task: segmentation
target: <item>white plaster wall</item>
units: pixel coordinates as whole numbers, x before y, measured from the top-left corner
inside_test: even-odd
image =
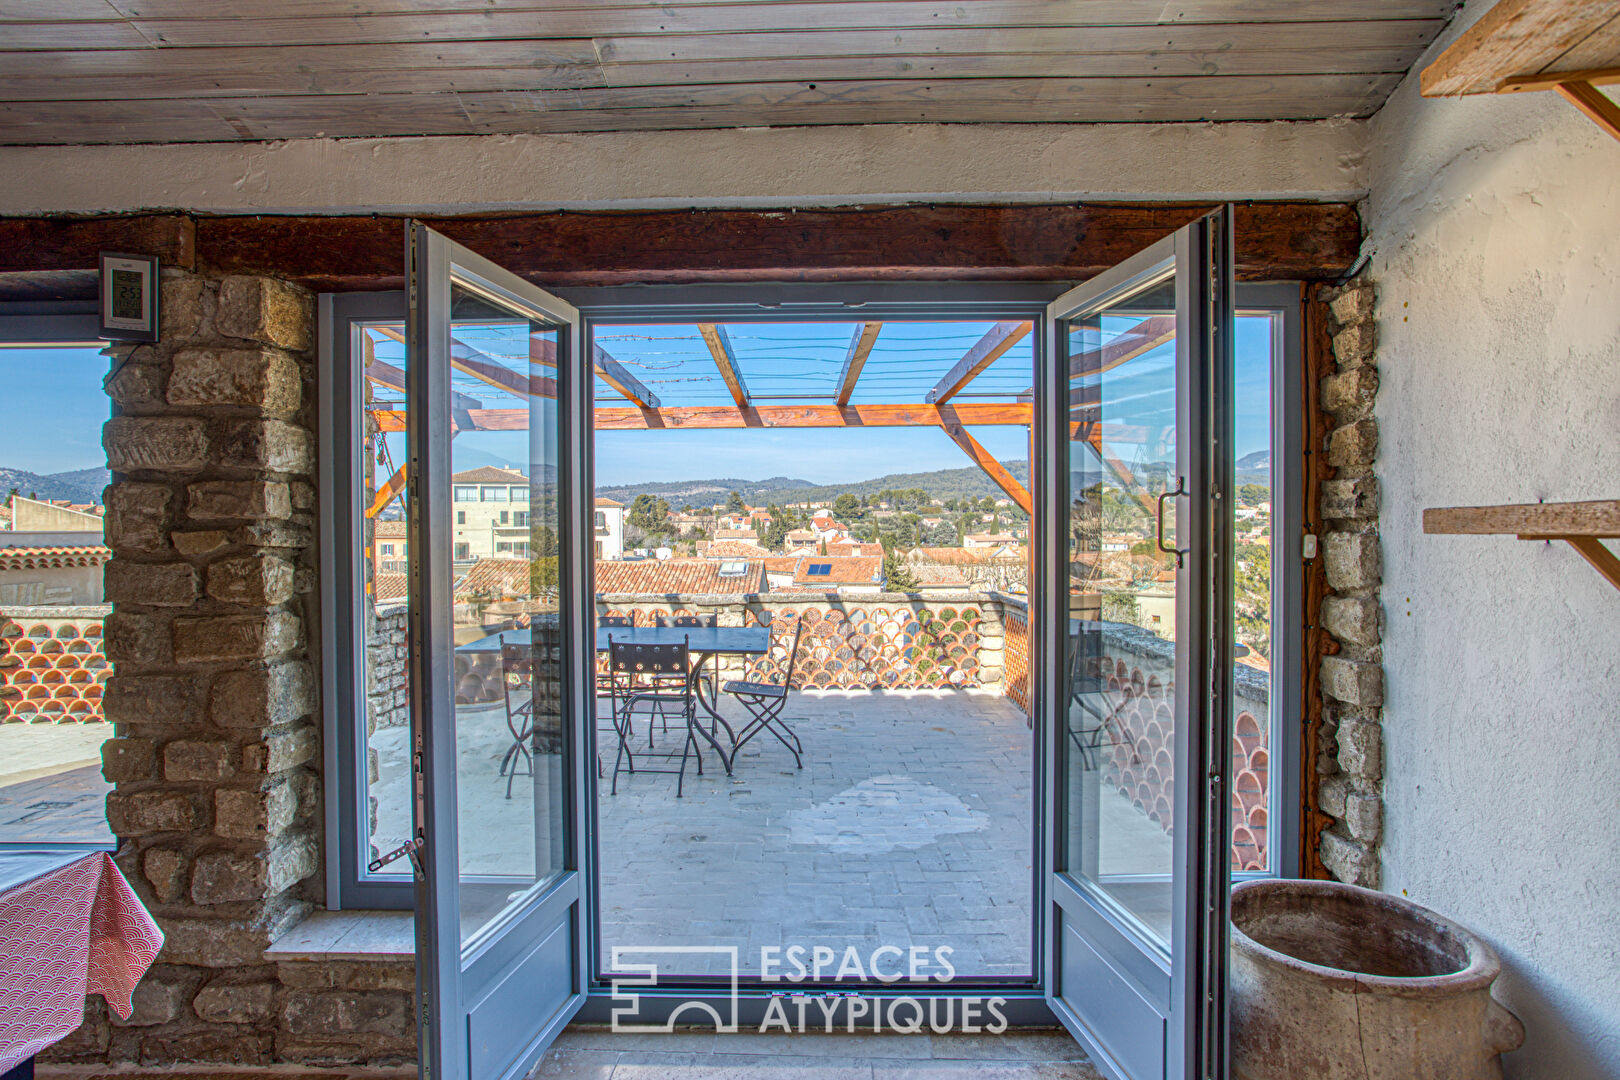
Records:
[[[0,147],[0,215],[162,208],[234,213],[383,211],[446,212],[498,209],[808,206],[921,200],[1053,202],[1072,199],[1359,198],[1365,193],[1363,120],[1210,124],[1006,125],[903,125],[624,133],[286,141],[282,142],[70,147]]]
[[[1509,1078],[1620,1078],[1620,594],[1565,545],[1421,534],[1421,510],[1430,506],[1620,498],[1620,144],[1553,94],[1429,101],[1419,98],[1413,73],[1370,124],[1371,195],[1364,209],[1379,295],[1379,395],[1386,668],[1384,885],[1482,931],[1502,954],[1506,970],[1497,993],[1529,1026],[1525,1048],[1506,1059]],[[1472,3],[1436,48],[1442,48],[1490,5]]]

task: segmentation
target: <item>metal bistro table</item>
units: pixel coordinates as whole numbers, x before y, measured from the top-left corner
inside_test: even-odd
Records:
[[[723,627],[621,626],[613,625],[596,628],[594,646],[597,653],[608,652],[610,634],[615,641],[639,644],[679,644],[684,641],[695,658],[690,677],[695,683],[695,698],[713,722],[708,728],[698,724],[698,730],[719,755],[728,775],[732,772],[732,758],[736,748],[736,733],[718,711],[717,702],[711,701],[705,691],[705,681],[701,676],[703,667],[712,660],[717,666],[722,655],[753,657],[765,655],[770,647],[771,633],[768,627]],[[501,642],[514,645],[528,645],[531,639],[528,628],[519,628],[460,646],[458,651],[475,651],[499,649]],[[715,725],[725,730],[731,746],[730,751],[715,738]]]

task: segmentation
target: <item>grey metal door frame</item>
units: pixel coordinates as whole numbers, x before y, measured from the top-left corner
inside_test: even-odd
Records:
[[[1038,377],[1047,394],[1037,397],[1038,458],[1046,463],[1035,492],[1042,539],[1035,589],[1046,615],[1039,619],[1034,640],[1035,706],[1044,745],[1044,863],[1049,869],[1042,942],[1048,1004],[1106,1074],[1118,1080],[1213,1080],[1226,1076],[1226,974],[1229,810],[1230,664],[1214,661],[1232,654],[1231,558],[1233,309],[1231,208],[1203,218],[1052,302]],[[1176,683],[1189,691],[1178,696],[1174,752],[1179,769],[1204,781],[1176,785],[1172,941],[1167,957],[1065,871],[1064,730],[1068,641],[1069,393],[1066,323],[1171,273],[1175,274],[1177,321],[1176,349],[1177,467],[1189,492],[1178,504],[1177,546],[1191,548],[1178,574]],[[1124,1016],[1100,1010],[1083,1016],[1064,987],[1064,955],[1082,947],[1095,953],[1094,968],[1143,1000],[1164,1021],[1164,1067],[1158,1076],[1131,1070],[1109,1047],[1109,1026],[1123,1027]],[[1116,1030],[1118,1038],[1145,1037]]]
[[[408,585],[415,839],[423,842],[415,888],[420,1075],[426,1080],[511,1080],[525,1075],[585,1000],[587,910],[585,820],[579,808],[587,786],[582,726],[590,683],[589,612],[579,593],[588,580],[589,545],[581,542],[588,504],[585,470],[589,378],[574,360],[582,341],[578,310],[415,221],[406,224],[407,336]],[[461,933],[455,719],[448,645],[453,645],[450,506],[451,460],[450,332],[452,284],[558,329],[558,415],[562,450],[559,472],[559,606],[566,784],[563,873],[464,944]],[[558,1006],[544,1010],[522,990],[567,979]]]

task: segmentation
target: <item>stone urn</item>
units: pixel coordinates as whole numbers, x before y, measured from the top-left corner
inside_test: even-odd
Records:
[[[1402,898],[1354,886],[1326,881],[1256,880],[1237,884],[1232,891],[1231,1019],[1233,1076],[1246,1080],[1502,1080],[1500,1054],[1523,1044],[1522,1023],[1490,996],[1501,963],[1491,947],[1466,928]]]

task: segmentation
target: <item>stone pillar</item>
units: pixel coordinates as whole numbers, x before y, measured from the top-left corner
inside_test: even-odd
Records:
[[[134,1017],[111,1025],[105,1056],[111,1061],[268,1063],[274,1059],[286,992],[262,954],[272,937],[321,901],[318,768],[320,745],[311,635],[316,624],[312,296],[289,284],[263,278],[164,276],[162,343],[113,348],[108,390],[117,411],[103,432],[109,467],[106,592],[115,609],[106,624],[107,657],[115,664],[105,703],[118,735],[104,747],[104,773],[117,786],[106,802],[109,824],[119,840],[118,862],[166,932],[166,944],[152,973],[137,992]]]
[[[1336,370],[1320,383],[1320,403],[1335,423],[1327,444],[1327,461],[1336,474],[1321,485],[1322,550],[1329,590],[1321,609],[1321,624],[1337,643],[1337,653],[1322,657],[1320,675],[1325,753],[1319,757],[1319,808],[1335,821],[1320,837],[1322,863],[1339,880],[1375,888],[1379,884],[1378,846],[1382,825],[1382,711],[1384,688],[1381,660],[1381,612],[1379,596],[1382,574],[1378,528],[1379,490],[1374,468],[1378,450],[1378,427],[1372,411],[1378,383],[1373,285],[1363,280],[1327,294]]]

